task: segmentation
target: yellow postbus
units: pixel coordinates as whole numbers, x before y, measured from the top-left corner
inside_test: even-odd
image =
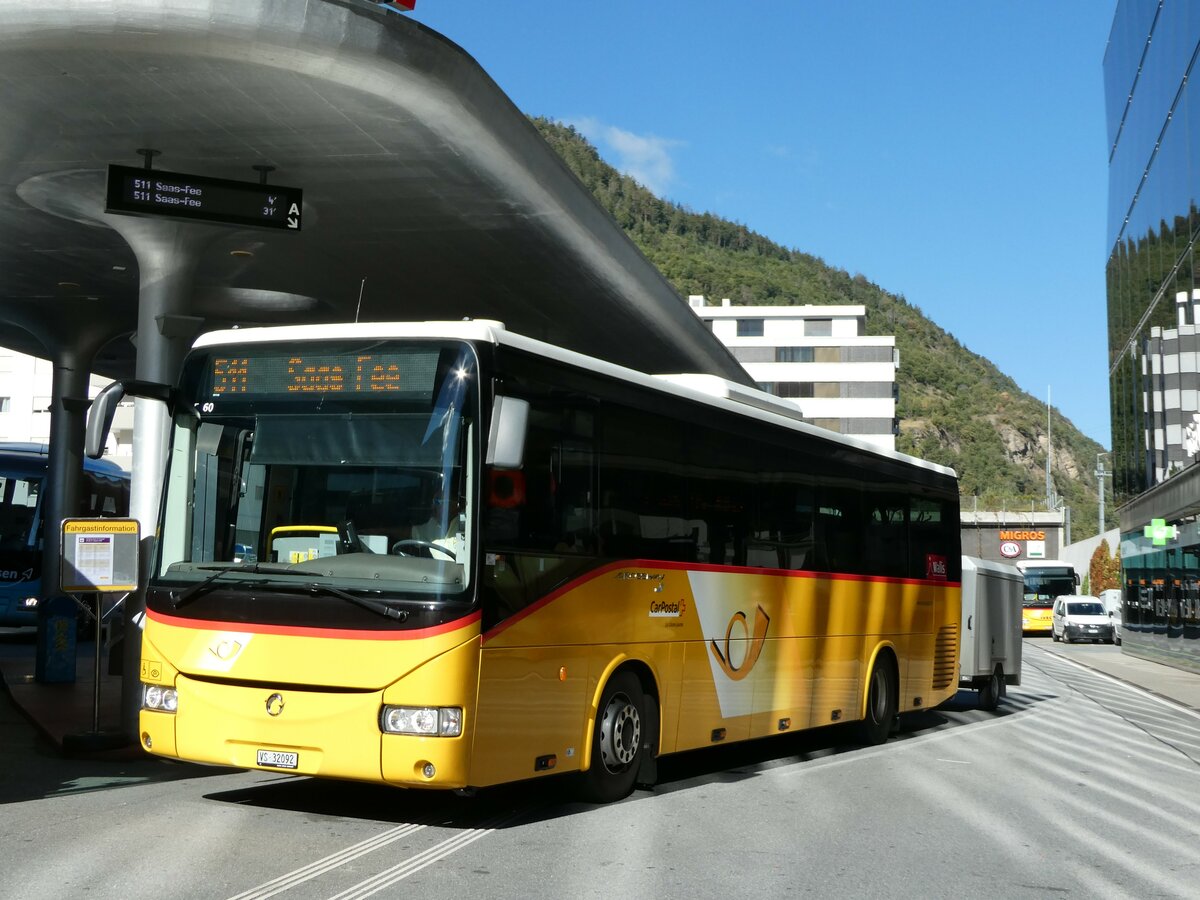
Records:
[[[511,333],[496,322],[245,328],[200,337],[172,394],[173,426],[142,648],[140,742],[152,754],[210,763],[423,788],[467,789],[573,771],[588,798],[612,801],[653,780],[660,755],[842,722],[858,722],[861,740],[883,742],[901,712],[932,708],[957,692],[961,565],[957,484],[953,471],[804,424],[796,408],[767,394],[706,376],[648,376]]]
[[[1024,581],[1024,594],[1022,614],[1022,628],[1025,633],[1050,635],[1052,623],[1052,608],[1058,596],[1077,594],[1080,581],[1079,577],[1071,563],[1053,559],[1031,559],[1017,561],[1017,568],[1021,571]]]

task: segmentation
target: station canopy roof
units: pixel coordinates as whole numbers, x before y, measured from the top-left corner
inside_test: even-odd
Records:
[[[0,345],[43,357],[82,334],[102,348],[92,368],[113,378],[133,373],[134,349],[129,337],[138,327],[139,264],[121,232],[133,220],[105,212],[107,166],[143,166],[140,150],[153,149],[152,169],[237,180],[295,187],[304,191],[300,231],[191,223],[179,257],[193,267],[184,313],[198,330],[238,325],[332,321],[491,318],[521,333],[648,372],[708,372],[748,384],[748,376],[572,174],[527,119],[468,54],[436,31],[366,0],[97,0],[54,4],[41,0],[0,0]]]

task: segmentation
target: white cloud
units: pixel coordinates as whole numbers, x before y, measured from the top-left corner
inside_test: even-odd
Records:
[[[600,122],[592,118],[584,118],[570,123],[596,146],[603,158],[620,171],[637,181],[660,197],[664,196],[675,179],[675,168],[671,153],[673,149],[684,145],[684,142],[650,135],[638,135],[620,128]]]

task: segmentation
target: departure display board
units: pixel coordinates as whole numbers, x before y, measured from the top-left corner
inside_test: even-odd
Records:
[[[299,231],[302,223],[302,190],[298,188],[247,182],[139,168],[109,165],[105,212],[132,215],[163,216],[235,225]]]
[[[213,355],[207,363],[205,394],[211,398],[275,398],[316,394],[396,395],[427,396],[432,395],[439,355],[439,347],[423,347],[366,353],[254,353]]]

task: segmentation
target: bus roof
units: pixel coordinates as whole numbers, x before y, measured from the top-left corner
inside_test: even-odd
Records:
[[[652,375],[591,357],[509,331],[497,320],[477,319],[459,321],[379,322],[253,327],[209,332],[198,337],[193,346],[197,349],[231,344],[369,338],[374,339],[441,338],[482,342],[514,348],[623,381],[637,384],[657,392],[670,394],[784,426],[820,439],[848,446],[955,478],[953,469],[895,451],[890,451],[854,437],[827,430],[803,421],[800,409],[770,394],[711,375],[693,373]]]
[[[1057,568],[1074,569],[1074,565],[1066,561],[1054,559],[1025,559],[1027,560],[1017,560],[1016,565],[1023,573],[1026,569],[1033,568]]]
[[[49,450],[48,444],[33,442],[0,442],[0,473],[6,466],[10,469],[19,468],[26,472],[46,469]],[[85,471],[116,477],[129,478],[131,474],[110,459],[94,459],[84,456],[83,467]]]

